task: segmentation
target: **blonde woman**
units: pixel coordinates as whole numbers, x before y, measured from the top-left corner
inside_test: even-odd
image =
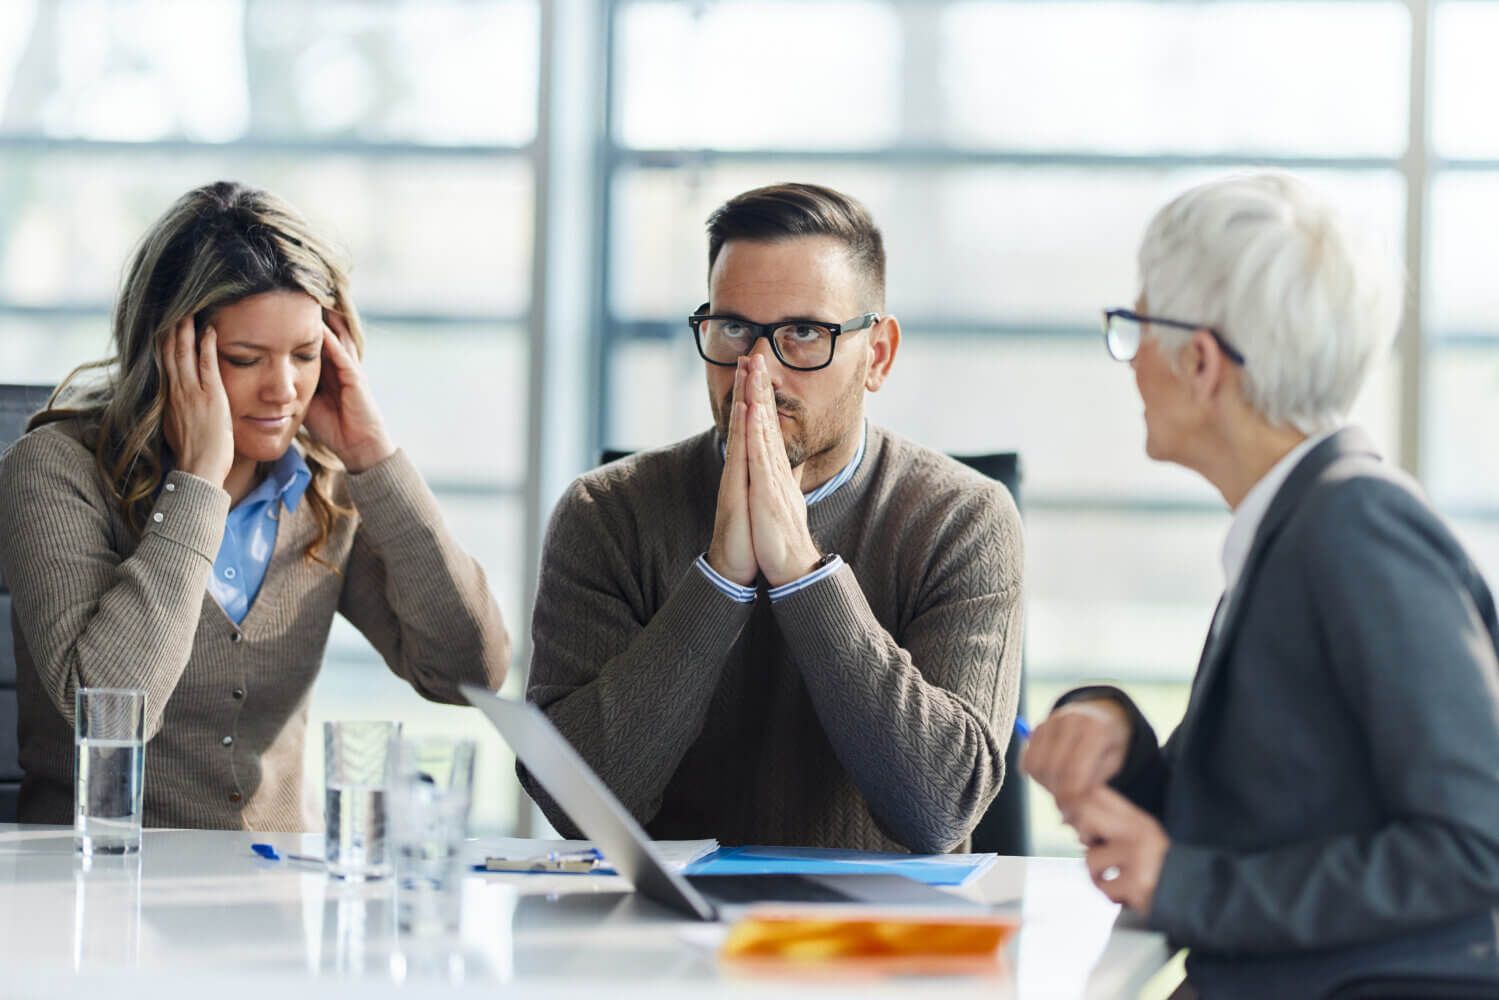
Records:
[[[390,440],[362,371],[363,338],[343,265],[294,210],[267,192],[224,181],[186,193],[147,233],[131,261],[113,319],[114,357],[75,370],[0,464],[0,557],[13,593],[20,710],[21,820],[40,823],[71,823],[74,692],[79,686],[140,688],[147,691],[145,821],[148,826],[303,830],[302,765],[308,703],[335,611],[357,626],[396,673],[429,700],[458,703],[462,681],[498,688],[507,670],[509,639],[482,572],[445,529],[437,504],[411,462]],[[105,377],[80,385],[79,374],[103,368]]]

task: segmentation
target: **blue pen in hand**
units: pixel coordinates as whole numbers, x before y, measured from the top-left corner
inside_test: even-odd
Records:
[[[1017,716],[1014,725],[1014,731],[1016,736],[1023,740],[1029,740],[1031,733],[1031,729],[1027,722],[1021,717]]]

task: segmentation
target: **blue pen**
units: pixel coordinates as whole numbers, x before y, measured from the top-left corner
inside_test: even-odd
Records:
[[[265,843],[252,843],[250,846],[252,851],[261,858],[271,861],[278,861],[282,859],[283,855],[279,854],[273,845]],[[318,864],[325,864],[324,858],[289,853],[283,856],[290,861]]]
[[[1022,717],[1017,716],[1014,725],[1014,732],[1020,739],[1025,740],[1029,739],[1031,732],[1031,728]]]

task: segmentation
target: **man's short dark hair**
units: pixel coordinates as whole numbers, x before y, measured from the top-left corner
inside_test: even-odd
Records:
[[[886,259],[882,235],[866,208],[858,200],[829,188],[811,184],[787,183],[754,189],[734,197],[715,210],[707,220],[710,275],[723,246],[732,239],[772,243],[802,237],[830,237],[844,244],[856,271],[866,280],[873,308],[884,309]]]

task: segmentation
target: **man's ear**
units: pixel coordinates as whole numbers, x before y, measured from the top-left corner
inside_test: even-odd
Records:
[[[879,391],[891,370],[900,345],[901,333],[898,319],[891,315],[886,315],[879,320],[871,330],[869,337],[870,362],[865,379],[865,387],[867,391],[874,392]]]

